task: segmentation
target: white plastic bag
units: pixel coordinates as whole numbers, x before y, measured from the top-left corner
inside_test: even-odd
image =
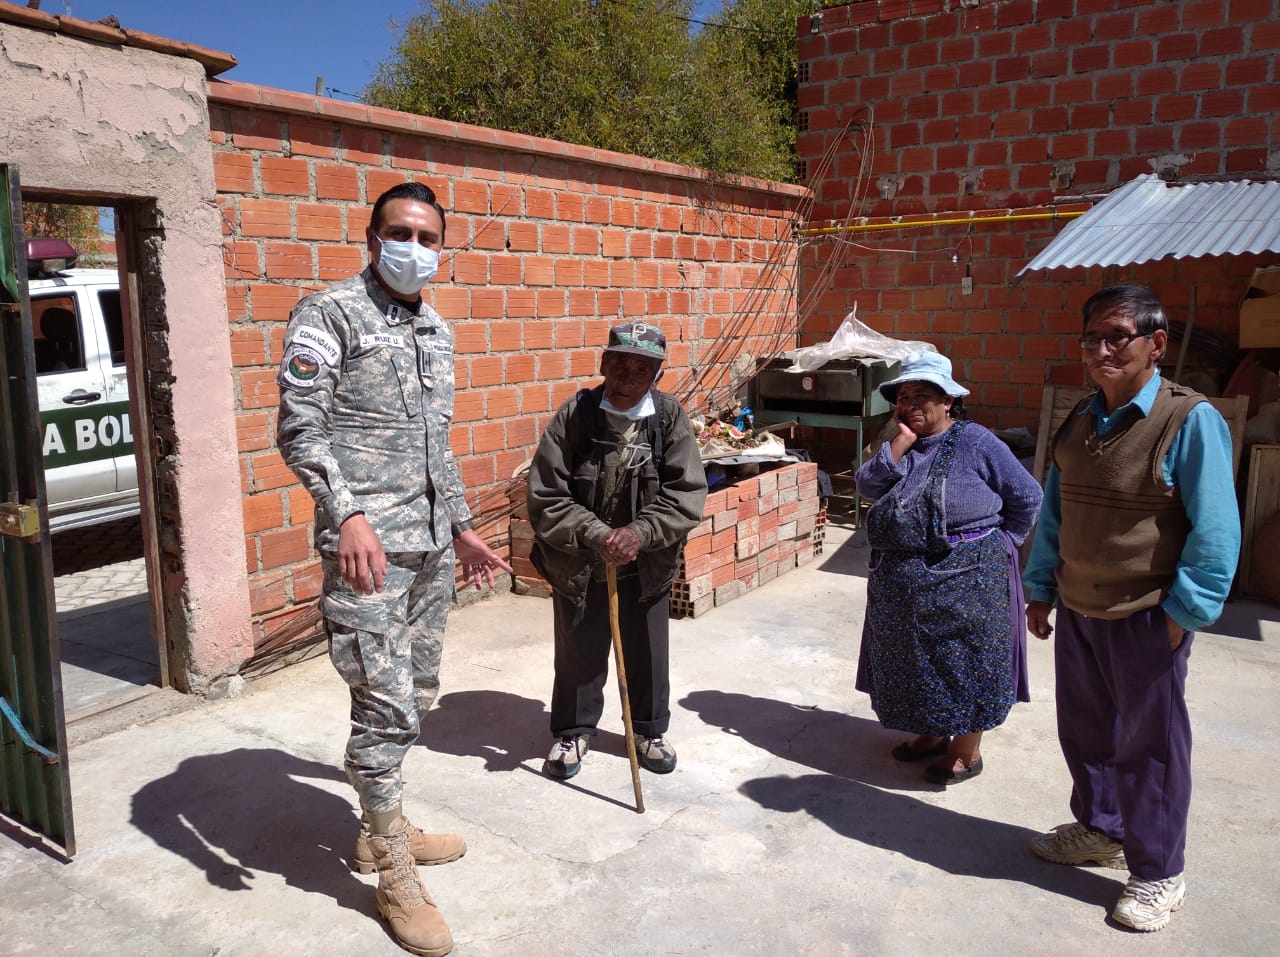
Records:
[[[856,318],[856,303],[832,338],[826,342],[812,346],[797,348],[793,354],[793,364],[784,371],[791,372],[808,372],[818,369],[829,361],[856,356],[868,356],[896,360],[901,360],[910,354],[923,351],[936,352],[935,346],[926,342],[895,339],[877,332]]]

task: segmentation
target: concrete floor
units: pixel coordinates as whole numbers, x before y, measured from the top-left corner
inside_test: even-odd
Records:
[[[53,537],[52,552],[64,710],[70,722],[158,688],[160,671],[157,647],[152,635],[140,522],[135,518],[61,532]]]
[[[456,612],[451,621],[439,702],[405,767],[409,813],[420,825],[461,832],[471,844],[466,858],[422,874],[453,930],[458,955],[817,954],[1272,955],[1280,948],[1280,918],[1273,904],[1280,831],[1270,772],[1280,764],[1280,609],[1234,602],[1219,626],[1195,638],[1189,696],[1196,734],[1196,785],[1189,835],[1188,902],[1167,930],[1149,937],[1118,929],[1106,919],[1125,874],[1047,865],[1026,850],[1031,835],[1067,820],[1068,779],[1055,740],[1051,646],[1031,641],[1032,697],[984,741],[985,774],[950,790],[933,789],[887,752],[903,735],[883,730],[852,685],[865,592],[865,548],[834,526],[822,558],[698,619],[672,622],[673,737],[681,765],[667,778],[643,774],[647,814],[635,814],[614,693],[596,744],[579,776],[564,784],[543,778],[551,665],[550,603],[504,593]],[[81,724],[70,759],[79,849],[74,862],[63,862],[0,826],[0,953],[26,955],[392,955],[402,953],[375,915],[372,877],[355,876],[343,864],[357,831],[351,793],[339,769],[346,730],[346,691],[321,657],[259,680],[239,699],[200,703],[165,691]]]
[[[70,722],[146,690],[159,688],[159,666],[157,649],[151,634],[150,607],[144,586],[142,594],[98,602],[72,611],[59,611],[57,617],[65,713]]]

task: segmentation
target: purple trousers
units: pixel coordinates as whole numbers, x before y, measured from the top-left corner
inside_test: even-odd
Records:
[[[1077,821],[1122,842],[1130,874],[1145,881],[1161,879],[1182,873],[1191,787],[1191,727],[1185,700],[1185,683],[1192,636],[1188,631],[1176,651],[1169,650],[1165,613],[1159,606],[1117,621],[1091,618],[1059,606],[1055,642],[1056,697],[1059,740],[1073,783],[1071,809]]]

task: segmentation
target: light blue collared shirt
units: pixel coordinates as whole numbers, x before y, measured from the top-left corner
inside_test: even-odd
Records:
[[[1193,632],[1217,620],[1231,586],[1239,556],[1241,532],[1233,471],[1230,433],[1223,418],[1210,403],[1197,403],[1176,435],[1161,466],[1165,481],[1178,488],[1191,526],[1174,577],[1162,608],[1184,628]],[[1028,601],[1055,601],[1057,596],[1056,570],[1059,562],[1059,537],[1061,522],[1060,476],[1056,465],[1051,465],[1047,476],[1039,520],[1023,578]],[[1118,424],[1132,405],[1144,416],[1149,414],[1162,380],[1158,371],[1131,401],[1108,416],[1101,391],[1095,397],[1089,411],[1096,416],[1098,436],[1103,436]]]

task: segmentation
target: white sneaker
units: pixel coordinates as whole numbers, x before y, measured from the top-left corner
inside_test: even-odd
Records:
[[[1112,913],[1113,920],[1142,932],[1158,931],[1169,923],[1172,913],[1180,908],[1185,901],[1186,887],[1182,874],[1178,874],[1165,879],[1150,881],[1138,879],[1131,876]]]
[[[1033,838],[1030,844],[1033,853],[1050,862],[1072,865],[1094,864],[1125,871],[1127,867],[1121,843],[1078,822],[1072,822],[1054,828],[1051,832]]]

